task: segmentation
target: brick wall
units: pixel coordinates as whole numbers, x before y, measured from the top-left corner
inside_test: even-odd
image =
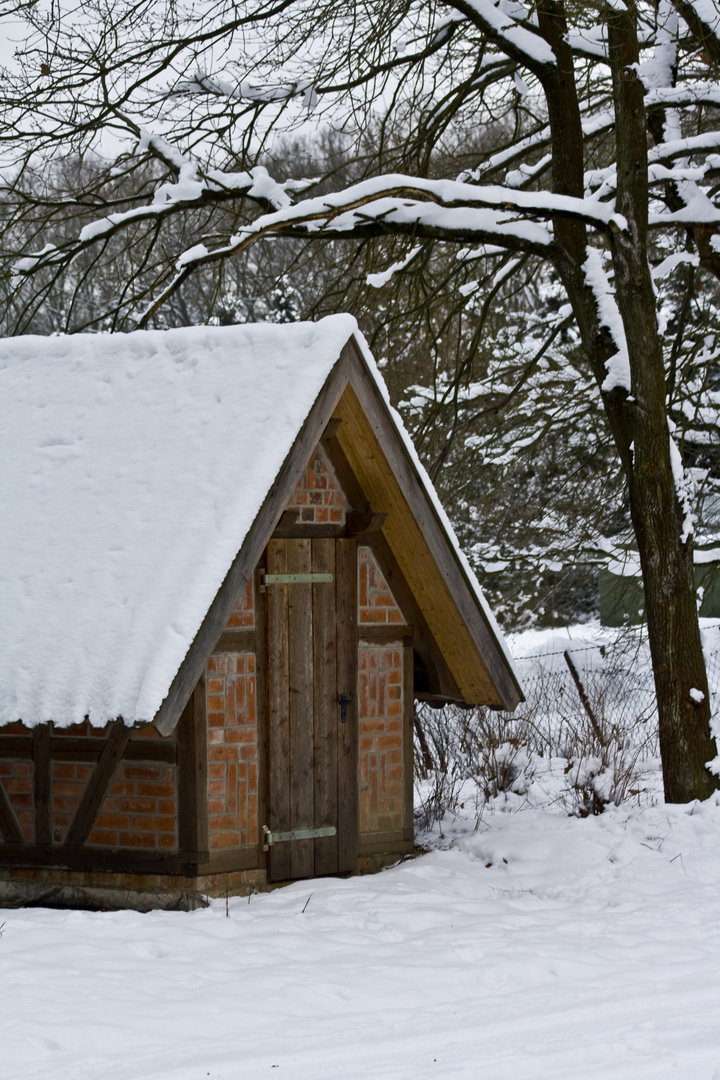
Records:
[[[108,793],[103,802],[88,840],[88,844],[131,849],[155,850],[161,852],[176,849],[178,845],[177,826],[176,767],[167,763],[151,762],[121,761],[117,767]]]
[[[361,644],[359,648],[359,763],[360,833],[370,833],[401,830],[404,824],[403,747],[403,649],[399,641],[380,645]],[[358,550],[358,617],[361,625],[373,626],[404,625],[405,619],[369,547],[361,546]]]
[[[258,749],[257,744],[255,654],[226,654],[212,655],[207,665],[208,763],[210,850],[217,850],[258,843]]]
[[[124,760],[117,767],[88,839],[88,844],[121,849],[144,849],[164,852],[177,848],[177,766],[154,761]],[[95,765],[93,761],[72,760],[69,750],[64,750],[61,758],[54,757],[50,765],[51,835],[53,844],[63,844]],[[0,758],[0,779],[19,824],[25,841],[32,843],[36,840],[33,797],[34,764],[31,760]],[[80,737],[98,740],[98,754],[109,730],[96,728],[86,723],[52,731],[53,741]],[[163,741],[155,729],[149,726],[133,732],[133,743]],[[21,726],[12,733],[29,736],[31,731]]]
[[[51,768],[52,831],[53,843],[63,843],[78,806],[88,778],[94,767],[90,764],[53,761]]]
[[[318,446],[288,503],[288,509],[297,508],[300,513],[300,519],[303,523],[326,524],[344,524],[349,504],[339,484],[333,468],[322,448]]]
[[[404,824],[403,750],[403,648],[391,646],[362,646],[359,651],[359,693],[360,833],[369,833],[400,830]]]
[[[370,548],[361,545],[358,549],[358,599],[359,605],[358,618],[360,624],[385,624],[390,623],[403,624],[405,620],[379,567]]]
[[[252,629],[254,625],[254,600],[253,579],[251,578],[248,582],[245,589],[241,594],[226,625],[228,629]]]

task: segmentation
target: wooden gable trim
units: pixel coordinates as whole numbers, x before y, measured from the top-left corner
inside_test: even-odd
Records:
[[[187,703],[205,669],[206,662],[224,630],[237,599],[252,574],[273,531],[280,520],[300,476],[322,435],[348,382],[352,357],[351,342],[347,343],[330,373],[273,484],[189,649],[154,719],[155,726],[162,735],[168,735],[174,730]]]
[[[373,529],[361,537],[362,542],[369,546],[401,610],[412,625],[413,644],[434,676],[438,695],[446,697],[448,701],[462,701],[462,695],[430,630],[414,595],[403,575],[382,531]],[[325,431],[322,441],[342,489],[353,505],[372,517],[380,516],[384,527],[387,517],[385,510],[371,507],[367,497],[347,459],[337,437],[341,422],[337,417]],[[407,632],[400,626],[359,626],[358,633],[366,638],[371,634],[380,632],[389,633],[395,638],[404,637]]]
[[[389,512],[382,532],[414,596],[466,703],[500,706],[511,711],[523,698],[522,692],[432,503],[410,455],[398,435],[393,418],[355,343],[351,341],[350,379],[334,414],[342,420],[335,437],[371,506]]]

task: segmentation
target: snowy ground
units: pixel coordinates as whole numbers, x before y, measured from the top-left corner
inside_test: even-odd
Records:
[[[720,804],[619,810],[583,821],[545,810],[488,814],[476,830],[461,818],[438,844],[445,847],[373,877],[296,884],[268,895],[231,900],[194,913],[92,913],[31,910],[2,912],[5,925],[0,947],[0,1061],[4,1078],[70,1080],[226,1080],[275,1074],[288,1080],[469,1078],[645,1080],[720,1080]]]
[[[564,778],[563,761],[540,759],[530,790],[478,809],[474,784],[429,838],[429,853],[372,877],[299,883],[266,895],[230,900],[193,913],[88,913],[36,909],[0,912],[0,1078],[10,1080],[243,1080],[267,1075],[294,1080],[580,1080],[720,1080],[720,798],[686,807],[664,807],[655,781],[629,803],[587,819],[569,817],[557,795]]]

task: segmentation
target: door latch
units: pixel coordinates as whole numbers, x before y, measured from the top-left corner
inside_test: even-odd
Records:
[[[347,720],[347,710],[348,706],[352,705],[353,701],[352,697],[347,695],[344,691],[339,697],[338,700],[341,712],[341,723],[345,723]]]

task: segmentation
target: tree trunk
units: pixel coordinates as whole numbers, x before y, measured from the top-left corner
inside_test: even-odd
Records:
[[[611,246],[615,275],[615,291],[628,345],[634,402],[619,387],[605,395],[608,414],[615,414],[614,430],[632,435],[631,453],[622,454],[628,481],[631,513],[641,563],[649,641],[657,696],[660,745],[666,801],[677,802],[707,798],[718,784],[705,765],[716,753],[710,730],[710,702],[699,628],[694,580],[692,538],[685,523],[672,466],[662,345],[657,326],[656,303],[647,257],[648,198],[646,132],[643,89],[633,66],[640,60],[635,25],[631,11],[613,10],[608,17],[608,35],[615,101],[618,174],[616,209],[626,217],[630,227],[612,236]],[[618,424],[621,411],[625,422]],[[631,422],[627,424],[629,403]]]

